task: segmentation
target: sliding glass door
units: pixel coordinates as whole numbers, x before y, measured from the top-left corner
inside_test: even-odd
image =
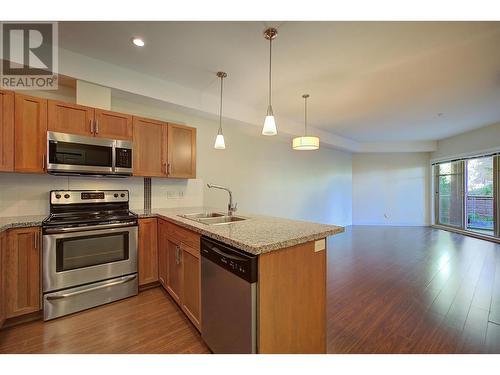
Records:
[[[460,228],[463,228],[464,216],[463,184],[464,178],[464,165],[463,161],[452,161],[454,162],[443,163],[436,165],[436,178],[435,182],[436,192],[436,223],[438,224]]]
[[[495,227],[494,207],[493,172],[493,156],[478,158],[466,160],[466,194],[465,198],[466,210],[466,225],[465,229],[488,235],[493,235]]]
[[[500,212],[500,205],[498,197],[500,196],[499,178],[500,172],[500,155],[491,155],[434,164],[434,181],[435,193],[434,200],[435,224],[445,226],[489,236],[500,237],[500,225],[498,216]]]

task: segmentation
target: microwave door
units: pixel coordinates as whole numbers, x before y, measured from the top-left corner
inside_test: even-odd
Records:
[[[109,174],[113,173],[114,156],[113,141],[109,140],[52,132],[48,132],[48,164],[47,169],[49,173],[66,174]]]

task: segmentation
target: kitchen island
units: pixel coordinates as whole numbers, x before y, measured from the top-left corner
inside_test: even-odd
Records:
[[[180,216],[192,213],[217,212],[217,210],[201,207],[178,209],[154,209],[150,212],[135,211],[142,218],[155,217],[165,220],[189,230],[258,256],[258,291],[257,295],[258,317],[257,332],[259,353],[326,353],[326,237],[343,232],[343,227],[266,216],[241,214],[246,220],[227,224],[209,225]]]
[[[259,353],[326,353],[326,237],[343,232],[343,227],[257,215],[241,214],[246,220],[220,225],[209,225],[179,216],[193,213],[221,211],[199,207],[177,209],[154,209],[149,212],[133,210],[142,219],[153,221],[153,225],[156,229],[156,221],[169,223],[193,234],[198,243],[186,248],[199,258],[199,236],[205,236],[258,257],[257,320],[257,345]],[[0,218],[0,235],[3,252],[15,242],[7,243],[5,234],[11,230],[16,230],[20,240],[25,238],[26,251],[30,254],[39,254],[40,250],[35,244],[40,232],[39,228],[44,216]],[[33,275],[37,275],[39,271],[38,256],[33,258]],[[155,246],[163,240],[155,236],[144,243]],[[180,303],[176,300],[183,311],[190,311],[186,305],[189,301]],[[191,286],[200,282],[198,276],[190,278]],[[39,288],[37,276],[33,280],[33,288]],[[196,263],[192,262],[190,270],[196,273]],[[39,309],[37,304],[33,301],[33,311]],[[23,269],[27,275],[31,275],[31,269]],[[157,253],[155,262],[159,262]],[[155,279],[158,280],[158,268]],[[139,265],[139,276],[142,271]],[[203,324],[202,320],[197,328]]]

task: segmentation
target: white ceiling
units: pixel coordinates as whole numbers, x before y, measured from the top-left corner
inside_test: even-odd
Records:
[[[309,93],[309,120],[311,126],[358,142],[400,142],[437,140],[500,121],[500,22],[199,22],[60,22],[60,47],[204,93],[217,93],[218,85],[215,72],[221,69],[229,73],[224,90],[229,102],[239,102],[265,115],[267,96],[268,44],[261,34],[267,25],[279,26],[279,34],[273,45],[273,106],[278,123],[289,121],[301,122],[303,118],[303,93]],[[130,37],[134,35],[143,36],[147,45],[141,49],[131,45]]]

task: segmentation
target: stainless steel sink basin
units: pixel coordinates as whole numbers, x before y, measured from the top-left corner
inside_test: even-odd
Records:
[[[229,224],[232,223],[247,220],[247,218],[236,216],[221,216],[223,217],[205,218],[200,218],[198,221],[204,224],[213,225]]]
[[[246,220],[249,219],[244,217],[238,216],[231,216],[225,215],[221,213],[211,212],[206,212],[204,213],[196,213],[177,215],[180,217],[195,221],[201,223],[208,225],[220,225],[229,224]]]
[[[200,213],[194,213],[179,215],[178,216],[188,219],[195,220],[203,218],[213,218],[226,216],[224,214],[215,212],[202,212]]]

